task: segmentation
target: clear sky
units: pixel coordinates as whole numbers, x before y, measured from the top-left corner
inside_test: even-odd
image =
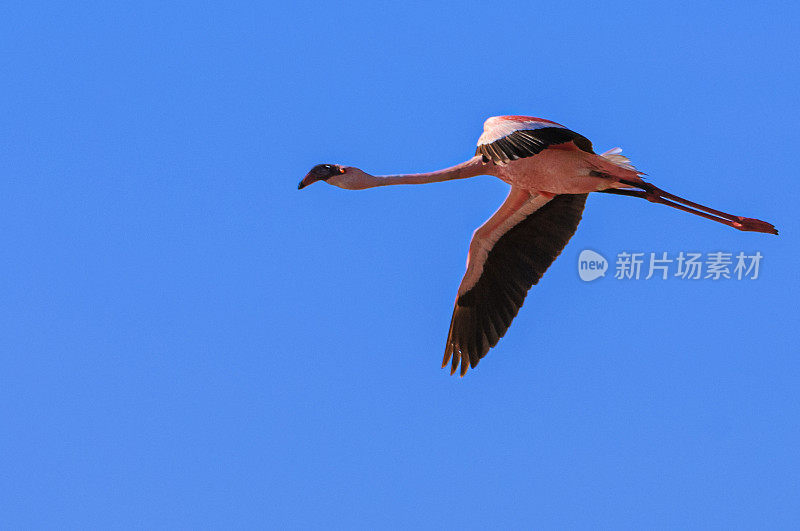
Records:
[[[462,3],[192,2],[3,3],[0,9],[0,245],[0,525],[4,527],[341,527],[380,528],[793,527],[800,525],[800,364],[798,294],[798,6],[789,2],[614,2],[591,8],[583,3],[519,2]],[[503,202],[507,186],[489,177],[429,185],[350,192],[319,184],[297,192],[297,181],[317,162],[349,163],[375,174],[439,169],[471,157],[485,117],[502,114],[536,115],[558,121],[590,138],[599,152],[619,145],[652,182],[677,194],[729,211],[774,222],[781,236],[741,232],[638,199],[593,194],[575,237],[529,297],[507,335],[465,379],[450,376],[438,367],[471,233]],[[762,253],[758,279],[579,279],[577,255],[589,248],[614,263],[619,252]]]

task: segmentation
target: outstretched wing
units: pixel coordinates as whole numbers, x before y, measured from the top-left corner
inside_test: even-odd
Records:
[[[484,131],[479,139],[476,154],[482,156],[484,162],[492,162],[496,164],[504,164],[516,159],[534,156],[550,146],[572,142],[577,148],[590,153],[594,153],[591,142],[585,137],[554,122],[539,118],[520,116],[500,116],[488,118],[484,124]]]
[[[467,269],[458,291],[444,354],[443,367],[452,360],[451,371],[453,375],[461,362],[460,375],[464,375],[470,366],[474,368],[505,333],[522,305],[529,289],[536,284],[573,235],[581,218],[587,194],[557,195],[551,199],[513,187],[502,206],[474,233],[468,254]]]

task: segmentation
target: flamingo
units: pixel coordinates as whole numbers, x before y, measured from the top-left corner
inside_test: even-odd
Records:
[[[588,193],[599,192],[642,198],[654,203],[659,203],[721,223],[739,230],[779,234],[773,225],[761,220],[733,215],[692,202],[667,192],[643,180],[642,175],[618,147],[597,155],[588,139],[558,123],[545,119],[526,116],[497,116],[486,119],[474,157],[454,166],[426,173],[375,176],[354,167],[331,164],[316,165],[298,184],[299,190],[319,180],[350,191],[388,185],[433,183],[482,175],[495,176],[511,186],[508,196],[496,212],[474,232],[469,246],[466,271],[458,289],[446,343],[442,367],[451,366],[450,375],[454,374],[460,365],[460,376],[464,377],[469,367],[474,368],[506,332],[521,307],[530,288],[538,282],[577,229]]]

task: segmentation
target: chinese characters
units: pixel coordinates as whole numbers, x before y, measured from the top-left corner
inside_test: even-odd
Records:
[[[617,254],[614,278],[622,280],[633,279],[638,280],[642,278],[648,280],[655,277],[666,281],[670,276],[687,280],[709,279],[714,280],[728,279],[743,280],[756,280],[759,275],[759,270],[763,255],[759,252],[748,255],[743,252],[736,254],[728,252],[710,252],[706,254],[682,251],[671,256],[666,252],[657,253],[629,252],[624,251]]]

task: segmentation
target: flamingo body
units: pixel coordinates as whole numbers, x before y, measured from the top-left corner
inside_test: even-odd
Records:
[[[487,119],[476,151],[485,161],[494,163],[492,174],[513,186],[517,186],[533,193],[562,194],[577,194],[627,186],[620,183],[619,179],[640,180],[639,173],[626,158],[619,155],[619,147],[601,155],[595,154],[590,141],[581,135],[555,122],[539,118],[519,116],[500,116]]]

